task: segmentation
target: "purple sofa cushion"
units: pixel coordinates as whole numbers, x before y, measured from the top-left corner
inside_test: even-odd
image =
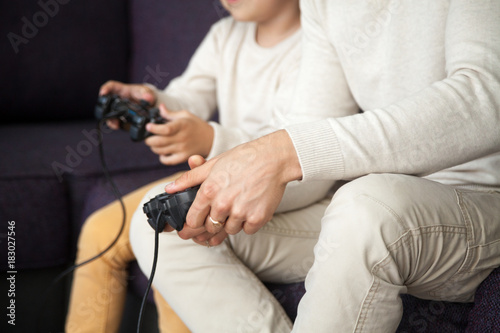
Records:
[[[70,240],[70,226],[67,221],[69,215],[67,189],[54,178],[38,177],[19,179],[7,179],[3,177],[0,180],[0,218],[3,222],[0,231],[1,238],[0,243],[6,247],[0,252],[0,270],[4,271],[28,268],[37,268],[52,267],[64,264],[68,261],[68,252]],[[15,247],[15,260],[14,267],[9,267],[7,257],[7,235],[9,231],[14,231]],[[15,230],[8,230],[7,221],[15,221]]]
[[[474,304],[472,303],[457,303],[425,300],[414,297],[410,295],[401,295],[404,310],[402,319],[397,331],[399,333],[422,332],[464,332],[468,324],[467,317]]]
[[[77,1],[61,0],[18,0],[0,2],[0,11],[3,15],[0,22],[2,57],[0,64],[0,72],[2,109],[7,110],[2,113],[2,122],[24,122],[44,120],[57,120],[89,118],[89,110],[93,109],[99,87],[102,83],[111,78],[126,80],[128,72],[128,56],[129,46],[127,1],[115,0],[102,1],[96,0]]]
[[[56,266],[70,261],[80,227],[86,217],[91,213],[114,199],[111,190],[105,180],[99,158],[94,121],[81,122],[0,126],[0,150],[8,157],[0,166],[0,220],[5,221],[16,220],[16,269],[26,269]],[[103,137],[106,162],[120,190],[124,194],[150,182],[169,175],[179,170],[185,170],[188,166],[167,167],[162,165],[145,144],[132,142],[125,131],[109,131]],[[7,270],[7,251],[0,251],[1,260],[0,269]],[[6,234],[7,222],[0,233]]]
[[[469,324],[466,331],[468,333],[481,333],[500,332],[500,267],[492,272],[485,281],[481,284],[476,292],[474,306],[470,312],[468,318]]]

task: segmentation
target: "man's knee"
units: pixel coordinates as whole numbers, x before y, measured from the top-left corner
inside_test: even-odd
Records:
[[[333,199],[342,202],[350,202],[361,210],[363,205],[367,205],[373,208],[373,202],[379,203],[377,208],[391,211],[395,217],[408,211],[415,205],[415,197],[421,184],[416,183],[431,182],[412,176],[393,174],[371,174],[352,181],[343,186],[338,190]]]
[[[374,174],[359,178],[344,185],[336,193],[325,215],[324,223],[334,223],[340,226],[345,237],[363,237],[364,234],[367,239],[380,235],[388,242],[398,238],[406,228],[402,222],[403,218],[400,213],[408,210],[412,203],[409,187],[405,182],[404,176],[384,174]]]

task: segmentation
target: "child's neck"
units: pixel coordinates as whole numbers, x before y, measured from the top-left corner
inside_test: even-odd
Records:
[[[300,12],[298,8],[290,8],[289,10],[285,10],[280,13],[280,15],[274,17],[264,22],[257,22],[256,39],[257,44],[263,47],[273,47],[297,31],[300,27]]]

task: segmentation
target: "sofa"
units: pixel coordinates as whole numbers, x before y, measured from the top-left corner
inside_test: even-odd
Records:
[[[0,150],[2,154],[0,166],[0,260],[0,269],[6,277],[1,279],[2,291],[9,294],[2,305],[15,323],[15,332],[63,332],[72,274],[66,275],[52,287],[52,281],[74,263],[78,235],[83,222],[94,211],[115,199],[100,165],[94,108],[100,85],[110,79],[128,82],[146,82],[163,89],[173,77],[182,73],[190,57],[213,22],[227,15],[217,0],[202,1],[146,0],[117,1],[20,0],[1,3],[3,16],[0,25],[3,36],[0,67],[2,119],[0,123]],[[466,304],[427,301],[403,295],[404,313],[398,332],[500,332],[500,269],[496,269],[479,287],[474,303]],[[132,142],[127,132],[106,130],[103,135],[103,147],[105,159],[117,187],[123,195],[145,184],[188,168],[185,164],[169,167],[160,164],[156,156],[143,144]],[[133,263],[130,268],[127,304],[121,332],[134,332],[139,303],[145,289],[146,279]],[[305,292],[303,282],[289,285],[266,284],[271,291],[282,304],[291,318],[295,318],[298,301]],[[158,332],[154,303],[149,300],[143,332]]]

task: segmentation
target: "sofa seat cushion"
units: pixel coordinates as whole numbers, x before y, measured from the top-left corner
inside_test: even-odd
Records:
[[[102,175],[103,171],[99,158],[98,145],[98,136],[96,128],[96,121],[92,120],[87,121],[52,123],[31,124],[0,126],[0,148],[2,152],[7,153],[8,163],[0,164],[0,179],[10,178],[45,177],[53,178],[62,182],[70,178],[97,175]],[[150,167],[156,167],[161,165],[156,155],[151,152],[143,143],[131,141],[128,132],[103,129],[103,144],[105,159],[109,169],[112,172],[139,170]],[[91,109],[88,114],[93,114]]]
[[[500,331],[500,267],[492,272],[485,281],[483,281],[476,292],[474,303],[474,306],[469,314],[468,319],[469,325],[466,332],[469,333],[487,333]]]
[[[0,149],[5,157],[0,165],[0,220],[5,221],[16,221],[16,269],[56,266],[70,261],[74,253],[73,249],[80,226],[88,214],[115,199],[104,177],[98,151],[95,121],[0,126]],[[187,169],[185,165],[170,168],[162,165],[154,154],[142,143],[136,143],[131,141],[127,132],[107,130],[103,137],[106,163],[123,195],[147,183],[169,175],[177,171]],[[0,269],[7,270],[7,251],[1,251],[1,260]],[[7,235],[7,224],[4,222],[1,233]]]
[[[66,188],[54,178],[42,177],[37,177],[17,179],[11,179],[0,177],[0,218],[2,225],[0,232],[2,236],[1,245],[7,244],[7,234],[10,230],[16,233],[12,235],[15,240],[15,261],[14,266],[8,266],[7,253],[7,245],[5,245],[5,250],[0,251],[0,270],[4,271],[31,268],[54,267],[66,263],[68,258],[70,226],[68,222],[69,211],[68,206],[68,193]],[[14,221],[16,228],[8,229],[7,221]]]

